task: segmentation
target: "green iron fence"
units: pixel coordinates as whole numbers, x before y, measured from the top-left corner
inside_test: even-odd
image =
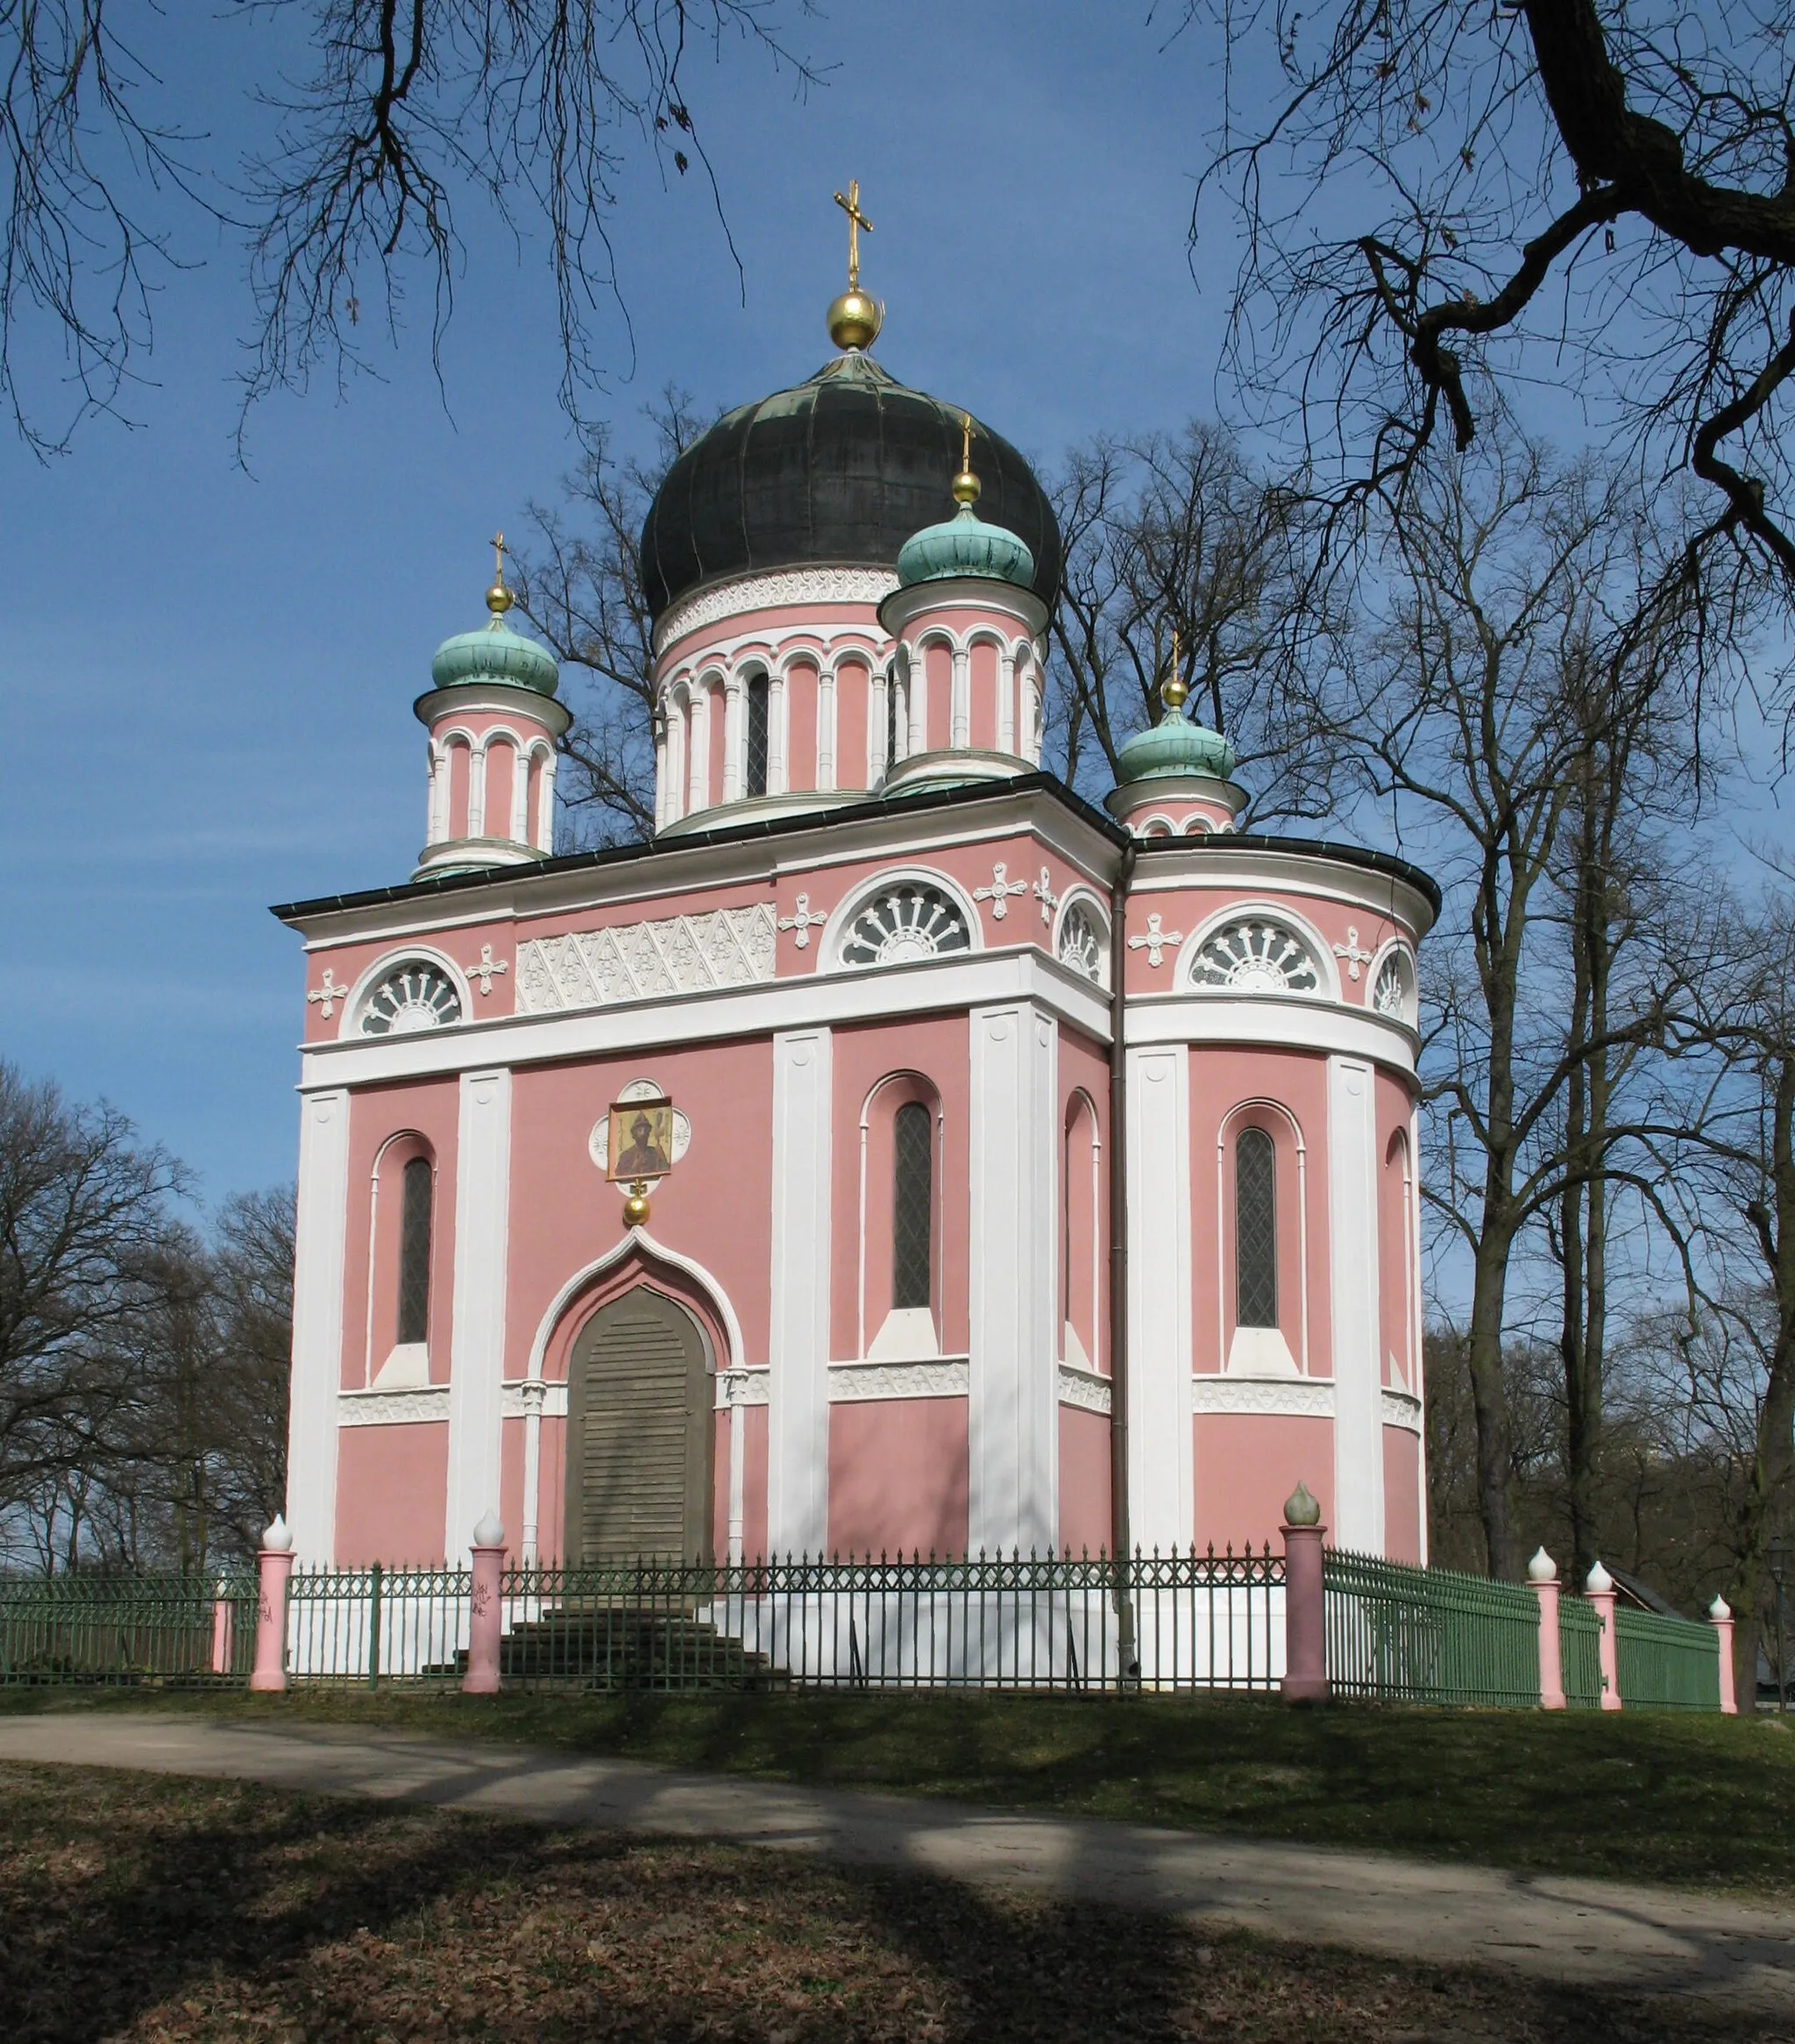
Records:
[[[253,1576],[72,1574],[46,1578],[0,1577],[0,1684],[22,1686],[131,1685],[204,1686],[243,1684],[253,1662],[258,1595]]]
[[[467,1647],[472,1575],[467,1568],[387,1568],[377,1563],[367,1568],[294,1572],[287,1584],[287,1665],[290,1679],[311,1683],[442,1685],[458,1681]]]
[[[1713,1626],[1648,1612],[1619,1608],[1615,1613],[1617,1671],[1621,1695],[1627,1708],[1718,1711],[1721,1704],[1718,1634]]]
[[[1441,1570],[1419,1568],[1331,1549],[1323,1555],[1323,1587],[1329,1680],[1333,1694],[1343,1697],[1458,1705],[1536,1707],[1540,1699],[1537,1601],[1531,1590]]]
[[[1600,1621],[1593,1607],[1576,1596],[1562,1596],[1559,1602],[1559,1629],[1562,1683],[1567,1708],[1600,1708],[1602,1683],[1600,1657]]]

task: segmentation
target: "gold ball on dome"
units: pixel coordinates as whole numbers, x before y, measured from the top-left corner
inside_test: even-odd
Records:
[[[486,600],[488,609],[496,617],[504,615],[513,606],[514,600],[513,594],[501,581],[495,581],[486,593]]]
[[[954,477],[950,492],[955,502],[968,506],[976,501],[982,492],[982,486],[978,478],[969,468],[964,468]]]
[[[1174,710],[1181,709],[1189,695],[1188,685],[1174,669],[1161,684],[1160,693],[1162,704],[1167,708]]]
[[[832,342],[843,350],[863,350],[869,347],[880,330],[883,314],[878,303],[855,286],[837,297],[828,308],[827,328]]]
[[[631,1228],[645,1226],[650,1216],[650,1203],[645,1193],[633,1191],[624,1201],[622,1211],[625,1226]]]

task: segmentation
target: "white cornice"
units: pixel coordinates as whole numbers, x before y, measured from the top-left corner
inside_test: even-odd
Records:
[[[382,1082],[451,1074],[483,1065],[514,1067],[572,1057],[616,1054],[682,1041],[743,1036],[933,1013],[1016,1000],[1032,1001],[1089,1037],[1108,1040],[1109,1000],[1099,990],[1032,945],[879,970],[809,975],[753,987],[708,990],[685,996],[544,1015],[514,1015],[401,1037],[363,1038],[302,1046],[301,1089]]]
[[[805,565],[784,570],[747,574],[702,586],[674,600],[654,627],[653,647],[656,659],[662,658],[680,638],[752,610],[864,602],[872,610],[899,585],[894,570],[864,566]]]
[[[1145,1000],[1130,999],[1125,1007],[1125,1038],[1130,1047],[1162,1043],[1238,1044],[1363,1057],[1412,1077],[1415,1064],[1415,1038],[1405,1026],[1373,1011],[1303,997],[1261,997],[1189,990]]]
[[[1416,937],[1424,935],[1435,919],[1431,905],[1418,887],[1396,874],[1352,862],[1344,845],[1337,855],[1254,845],[1249,838],[1236,845],[1231,833],[1216,833],[1200,844],[1186,840],[1160,841],[1179,848],[1144,855],[1135,869],[1132,893],[1219,891],[1259,895],[1268,890],[1344,903],[1367,912],[1389,917]]]

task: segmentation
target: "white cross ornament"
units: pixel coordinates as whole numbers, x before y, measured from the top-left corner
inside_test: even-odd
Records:
[[[1006,863],[999,862],[993,865],[993,882],[990,886],[976,888],[974,893],[975,899],[990,901],[994,919],[1003,920],[1007,917],[1007,898],[1025,896],[1029,892],[1029,884],[1025,881],[1008,883]]]
[[[778,919],[777,928],[794,932],[796,947],[800,949],[809,948],[811,928],[823,926],[828,919],[826,913],[811,912],[809,905],[810,898],[807,892],[799,892],[796,898],[796,912],[792,918]]]
[[[1167,933],[1162,930],[1160,914],[1156,912],[1149,914],[1146,933],[1143,935],[1130,937],[1127,940],[1130,949],[1147,948],[1149,966],[1156,969],[1162,963],[1162,947],[1167,944],[1175,945],[1183,941],[1183,933],[1175,931]]]
[[[1359,934],[1356,926],[1349,925],[1347,930],[1348,943],[1344,946],[1337,944],[1332,947],[1334,955],[1348,962],[1349,976],[1354,983],[1359,979],[1361,966],[1370,961],[1374,953],[1359,947]]]
[[[479,979],[480,993],[484,996],[489,996],[492,990],[491,983],[493,975],[507,973],[508,968],[505,962],[493,962],[492,945],[482,944],[479,962],[467,969],[471,978]]]
[[[1044,924],[1051,923],[1052,913],[1059,900],[1051,885],[1050,869],[1044,864],[1040,870],[1040,876],[1032,891],[1040,905],[1041,919]]]
[[[308,992],[306,997],[308,1003],[322,1003],[321,1014],[327,1021],[333,1017],[336,1003],[345,1002],[350,989],[335,983],[333,969],[326,967],[321,988]]]

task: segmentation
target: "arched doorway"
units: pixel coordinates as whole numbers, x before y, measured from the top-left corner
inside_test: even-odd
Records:
[[[708,1556],[711,1547],[713,1386],[704,1337],[694,1317],[665,1294],[640,1283],[599,1309],[580,1331],[570,1357],[567,1437],[565,1558],[572,1565],[649,1557],[690,1560]]]

